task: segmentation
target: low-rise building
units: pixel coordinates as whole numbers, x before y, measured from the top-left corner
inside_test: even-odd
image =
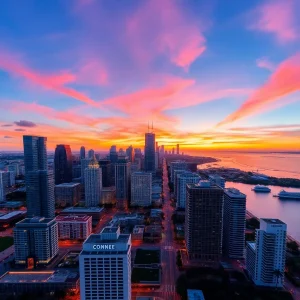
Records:
[[[142,215],[135,213],[117,213],[113,218],[111,222],[110,223],[111,226],[121,226],[121,227],[129,225],[142,225],[144,222],[144,215]]]
[[[56,205],[61,207],[72,206],[76,205],[80,200],[81,198],[81,184],[79,183],[69,182],[71,183],[63,183],[55,186],[55,203]]]
[[[131,236],[132,240],[143,240],[144,231],[145,227],[144,225],[136,225],[133,229]]]
[[[69,208],[65,208],[60,214],[61,215],[74,215],[78,216],[85,215],[92,216],[92,221],[95,221],[100,220],[104,212],[104,209],[99,207],[67,207]]]
[[[72,215],[68,216],[60,216],[56,217],[56,220],[58,224],[58,235],[59,239],[68,239],[85,240],[92,232],[92,217],[90,216],[85,215],[79,216]]]

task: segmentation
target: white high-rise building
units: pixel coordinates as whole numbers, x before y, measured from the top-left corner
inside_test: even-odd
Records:
[[[81,162],[81,181],[83,185],[85,182],[85,171],[88,167],[88,166],[91,161],[91,159],[89,158],[84,158],[86,159],[81,159],[80,164]]]
[[[152,198],[152,173],[148,172],[133,172],[131,178],[131,205],[134,206],[143,206],[143,207],[152,205],[151,204]]]
[[[83,245],[83,249],[79,256],[80,278],[80,300],[86,300],[100,299],[103,300],[131,300],[131,238],[130,234],[120,234],[120,227],[105,227],[100,234],[94,234],[90,235]]]
[[[256,285],[263,286],[276,287],[274,286],[282,287],[284,282],[284,274],[286,255],[286,239],[287,225],[279,219],[260,219],[260,229],[256,229],[256,237],[255,242],[248,242],[246,249],[246,267],[252,280]]]
[[[174,161],[170,163],[170,172],[171,174],[170,179],[173,184],[175,179],[174,171],[177,170],[187,170],[187,163],[184,161]]]
[[[90,162],[88,166],[89,167],[84,170],[85,176],[85,203],[86,207],[95,207],[99,205],[101,200],[102,182],[102,174],[101,169],[97,160],[95,158],[90,161]]]
[[[187,171],[186,171],[177,175],[177,178],[175,179],[177,183],[176,186],[176,194],[177,200],[176,204],[177,208],[185,208],[186,204],[186,186],[187,184],[198,183],[200,179],[201,179],[199,175],[195,173]]]
[[[242,193],[238,190],[234,188],[228,188],[224,190],[224,200],[223,223],[223,253],[231,258],[244,258],[245,238],[245,229],[246,207],[246,195]]]
[[[178,188],[178,175],[189,171],[182,169],[184,170],[178,169],[180,170],[174,170],[174,180],[173,185],[174,189],[173,187],[174,193],[174,198],[177,199],[179,191]]]

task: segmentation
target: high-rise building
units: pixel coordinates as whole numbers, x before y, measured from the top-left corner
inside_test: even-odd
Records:
[[[248,242],[246,248],[246,267],[249,274],[255,284],[261,286],[276,287],[274,286],[282,287],[284,282],[284,275],[286,255],[286,237],[287,227],[285,223],[277,219],[264,219],[260,219],[260,229],[256,229],[256,235],[255,242]]]
[[[109,158],[112,164],[113,162],[113,164],[116,163],[118,160],[118,156],[117,149],[115,145],[111,146],[109,154]]]
[[[172,151],[172,155],[176,154],[175,153],[175,150],[173,146]]]
[[[88,166],[89,167],[85,169],[85,203],[86,207],[95,207],[99,205],[101,200],[102,182],[102,173],[97,160],[94,157],[90,162]]]
[[[224,194],[223,189],[215,185],[211,185],[209,181],[200,180],[198,184],[187,184],[187,190],[185,223],[186,227],[185,232],[185,238],[188,255],[191,260],[197,260],[201,263],[207,265],[211,264],[214,265],[218,263],[222,253],[222,232],[223,206]]]
[[[171,172],[170,180],[173,184],[175,179],[174,172],[176,170],[187,170],[187,163],[184,161],[174,161],[170,163],[170,174]]]
[[[215,184],[219,186],[224,189],[225,187],[225,181],[226,183],[225,179],[217,174],[211,174],[210,176],[209,174],[209,179],[212,184]]]
[[[200,178],[198,174],[187,171],[183,171],[183,173],[177,175],[177,187],[176,200],[177,198],[176,207],[179,208],[185,208],[186,206],[186,185],[189,184],[195,184],[199,182]]]
[[[37,264],[48,264],[57,254],[59,249],[58,244],[58,229],[56,221],[53,219],[41,217],[35,217],[33,218],[27,218],[17,223],[14,229],[15,261],[18,264],[28,264],[31,258]]]
[[[151,205],[152,197],[152,173],[148,172],[133,172],[131,176],[131,206],[139,206],[144,207],[149,206]]]
[[[87,158],[85,159],[81,159],[81,181],[84,187],[85,179],[85,171],[88,167],[89,163],[90,163],[91,159]]]
[[[53,218],[55,215],[54,179],[53,173],[54,172],[45,170],[34,171],[26,172],[26,188],[27,210],[27,215],[29,218],[37,216],[48,218]]]
[[[81,146],[80,151],[80,155],[79,159],[82,160],[80,159],[85,159],[85,147],[83,146]]]
[[[150,172],[154,173],[155,171],[155,135],[156,134],[148,132],[150,133],[145,133],[145,154],[144,169],[146,172]]]
[[[74,165],[72,169],[72,175],[73,179],[80,179],[81,175],[81,165]]]
[[[59,239],[66,239],[85,240],[92,232],[92,217],[90,216],[84,215],[82,216],[59,216],[55,219],[58,225],[58,235]]]
[[[47,146],[46,148],[47,139],[46,137],[30,136],[23,135],[24,154],[25,174],[30,171],[43,170],[47,170]]]
[[[15,176],[15,177],[20,175],[19,166],[19,164],[18,163],[15,163],[8,165],[8,171],[14,172]]]
[[[116,227],[105,227],[100,234],[93,234],[84,242],[82,251],[79,256],[80,278],[80,298],[85,300],[102,299],[131,300],[131,238],[130,234],[120,234],[120,228]]]
[[[102,159],[98,161],[100,168],[101,166],[102,172],[102,186],[105,187],[109,187],[113,185],[114,185],[114,181],[112,184],[111,179],[111,175],[112,165],[110,161],[111,160],[104,159]]]
[[[75,206],[81,199],[81,184],[79,183],[75,183],[71,182],[73,183],[64,183],[55,186],[55,204],[60,207],[73,206]]]
[[[5,176],[4,174],[5,172],[0,171],[0,202],[2,202],[6,201],[6,189]]]
[[[72,166],[73,168],[72,154],[71,149],[69,145],[57,145],[55,151],[54,159],[55,171],[55,184],[57,185],[63,183],[67,183],[72,182]]]
[[[189,171],[182,169],[183,170],[179,169],[180,170],[174,170],[174,175],[173,190],[174,198],[177,199],[178,199],[179,192],[178,185],[179,179],[178,175],[183,173],[185,172],[189,172]],[[198,182],[200,179],[199,177],[199,179]]]
[[[128,158],[128,159],[131,163],[134,162],[134,151],[132,146],[129,146],[126,150],[126,154]]]
[[[90,159],[94,158],[95,154],[95,151],[92,149],[91,148],[88,152],[88,158]]]
[[[179,144],[177,144],[177,148],[176,153],[178,156],[180,153]]]
[[[127,161],[126,158],[125,152],[121,149],[120,149],[117,163],[115,165],[115,177],[116,197],[117,207],[121,209],[126,209],[128,206],[130,198],[130,162]]]
[[[244,258],[245,238],[245,229],[246,207],[246,195],[242,193],[238,190],[233,188],[224,189],[224,201],[223,224],[223,254],[224,254],[231,258]]]

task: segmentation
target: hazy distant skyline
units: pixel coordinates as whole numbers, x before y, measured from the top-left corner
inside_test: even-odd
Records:
[[[66,2],[60,0],[46,1],[22,1],[12,0],[1,3],[0,18],[0,150],[22,150],[22,134],[48,136],[48,150],[53,151],[56,144],[69,144],[74,152],[84,145],[87,149],[106,150],[110,145],[143,147],[148,125],[153,123],[157,141],[170,149],[180,143],[180,151],[213,150],[218,149],[281,150],[300,151],[299,91],[300,85],[300,21],[296,14],[300,9],[300,0],[206,1],[145,0],[111,1],[81,0]]]

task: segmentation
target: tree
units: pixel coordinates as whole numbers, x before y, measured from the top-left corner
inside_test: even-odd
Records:
[[[277,277],[276,278],[276,291],[278,287],[278,285],[279,278],[281,278],[283,277],[283,273],[278,269],[275,269],[273,272],[273,276]]]
[[[299,253],[299,247],[297,243],[298,242],[292,241],[288,241],[286,245],[287,245],[287,249],[288,248],[292,251],[296,253]]]

